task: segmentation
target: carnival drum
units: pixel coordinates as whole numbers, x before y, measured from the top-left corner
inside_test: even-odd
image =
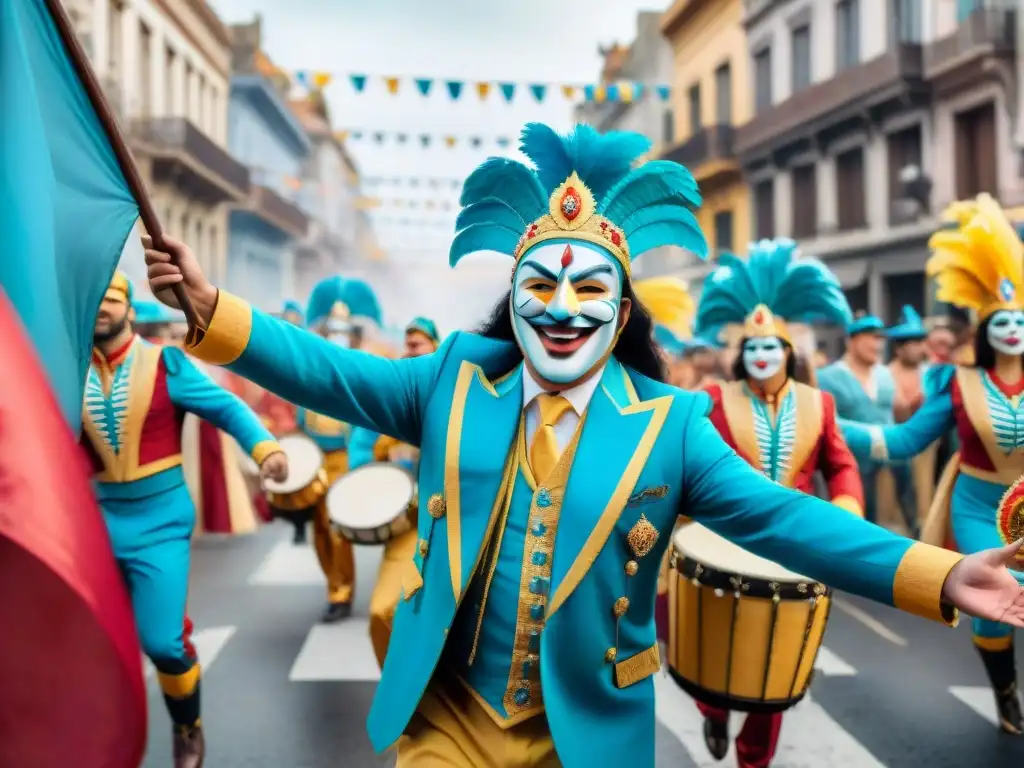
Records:
[[[299,512],[307,519],[311,516],[311,509],[327,494],[327,478],[323,466],[324,456],[322,451],[312,439],[301,433],[294,433],[278,438],[278,444],[287,457],[289,470],[287,478],[283,481],[265,480],[263,485],[267,501],[275,516],[293,520]]]
[[[417,483],[411,472],[395,463],[375,462],[361,466],[338,479],[329,490],[326,501],[329,519],[339,533],[354,544],[370,545],[381,544],[413,528],[413,514],[417,504]]]
[[[694,698],[712,706],[739,711],[767,713],[784,711],[799,702],[809,689],[816,656],[821,645],[831,605],[831,589],[752,554],[694,522],[679,529],[673,537],[670,560],[668,666],[673,679]]]

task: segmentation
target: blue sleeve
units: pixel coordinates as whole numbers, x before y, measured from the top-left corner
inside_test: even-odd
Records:
[[[780,486],[752,468],[725,443],[697,402],[685,428],[683,449],[685,501],[682,513],[753,553],[822,583],[889,605],[894,605],[894,583],[899,564],[914,543],[817,498]]]
[[[185,411],[193,413],[209,422],[235,439],[245,451],[259,461],[276,447],[276,441],[257,416],[241,399],[218,385],[190,361],[180,349],[166,347],[162,352],[167,374],[168,393],[174,405]]]
[[[349,438],[348,453],[349,469],[354,469],[374,461],[374,447],[379,436],[376,432],[360,427],[354,427]]]
[[[885,463],[909,460],[926,450],[932,443],[945,435],[955,422],[951,395],[946,392],[928,398],[917,412],[907,422],[887,426],[866,424],[840,419],[839,424],[845,440],[853,453],[860,460],[871,460]]]
[[[393,360],[358,350],[345,349],[290,323],[270,317],[228,293],[221,290],[216,310],[208,328],[197,340],[189,340],[189,350],[210,364],[222,365],[291,402],[317,413],[380,433],[387,434],[414,445],[420,445],[423,415],[444,362],[460,334],[452,333],[435,353],[418,357]]]

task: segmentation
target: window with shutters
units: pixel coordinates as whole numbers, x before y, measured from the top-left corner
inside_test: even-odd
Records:
[[[810,25],[805,25],[793,30],[791,34],[791,50],[792,60],[791,64],[792,80],[792,91],[796,92],[810,86],[812,81],[811,65],[811,32]]]
[[[859,0],[841,0],[836,4],[837,40],[837,73],[858,65],[860,58],[860,28],[859,19],[860,5]]]
[[[755,236],[758,240],[767,238],[772,239],[775,235],[774,178],[769,178],[754,185]]]
[[[998,195],[995,112],[995,106],[992,102],[956,115],[954,130],[954,155],[957,198],[962,200],[974,197],[982,192]]]
[[[716,124],[721,125],[732,125],[732,88],[731,65],[727,63],[719,67],[715,72]]]
[[[734,229],[733,214],[731,210],[715,212],[714,217],[714,247],[719,254],[724,251],[733,252],[734,244],[733,233]]]
[[[795,238],[814,237],[817,233],[817,208],[816,165],[812,163],[792,169],[792,233]]]
[[[770,47],[766,47],[756,54],[754,58],[755,78],[755,110],[759,112],[769,108],[772,103],[772,92],[771,51]]]
[[[689,104],[690,130],[691,136],[700,131],[702,127],[701,112],[701,93],[699,84],[694,84],[689,90],[689,94],[688,98]]]
[[[863,147],[858,147],[836,156],[836,169],[838,220],[838,230],[845,231],[866,227],[865,172]]]

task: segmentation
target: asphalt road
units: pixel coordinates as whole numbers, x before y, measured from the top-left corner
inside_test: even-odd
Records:
[[[365,720],[379,674],[367,638],[367,602],[380,554],[377,548],[359,548],[356,616],[330,628],[317,624],[325,592],[311,548],[291,546],[287,529],[273,524],[256,535],[232,539],[204,538],[195,544],[189,609],[197,629],[195,640],[204,668],[204,719],[208,748],[207,768],[356,768],[393,765],[393,757],[374,755],[365,733]],[[786,715],[774,768],[980,768],[1024,765],[1024,738],[1007,737],[996,730],[994,706],[966,626],[953,631],[853,597],[839,597],[832,614],[811,696]],[[735,767],[734,756],[716,764],[706,753],[697,709],[666,675],[657,677],[658,766],[681,768]],[[144,768],[170,768],[170,726],[155,682],[150,674],[150,746]]]

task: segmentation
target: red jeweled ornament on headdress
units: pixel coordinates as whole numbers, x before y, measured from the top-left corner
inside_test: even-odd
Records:
[[[758,310],[755,314],[753,319],[754,319],[755,324],[760,325],[764,323],[764,315],[762,311]]]
[[[1014,543],[1024,537],[1024,475],[1009,487],[1001,499],[997,509],[997,516],[998,526],[1001,537],[1006,544]],[[1017,554],[1017,560],[1024,562],[1024,554]]]
[[[570,221],[574,220],[579,214],[582,207],[582,200],[578,192],[573,188],[569,186],[563,194],[560,204],[560,208],[563,215]]]

